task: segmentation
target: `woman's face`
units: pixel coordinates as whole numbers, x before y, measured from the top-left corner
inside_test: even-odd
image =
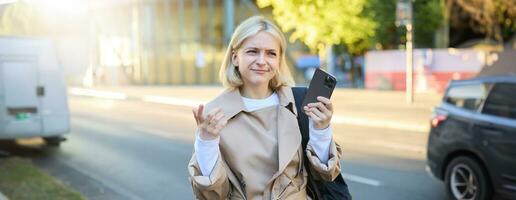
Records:
[[[245,39],[240,47],[232,56],[232,61],[235,66],[237,66],[244,84],[245,85],[253,85],[255,86],[268,85],[270,80],[273,78],[280,65],[280,43],[274,36],[269,33],[264,31],[261,31],[256,34]]]

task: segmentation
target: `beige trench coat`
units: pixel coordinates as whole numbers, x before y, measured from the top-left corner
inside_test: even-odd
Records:
[[[341,148],[332,140],[330,147],[330,156],[327,165],[320,162],[320,161],[309,144],[307,150],[303,151],[301,144],[301,136],[297,122],[297,113],[292,92],[290,87],[282,87],[276,91],[279,97],[281,107],[278,112],[278,147],[279,169],[272,177],[267,185],[263,195],[263,199],[307,199],[306,190],[307,178],[307,174],[303,164],[303,153],[307,154],[311,168],[311,172],[316,174],[316,177],[329,181],[335,179],[340,172],[340,166]],[[245,183],[232,172],[232,168],[227,163],[225,158],[230,158],[237,155],[224,155],[224,151],[221,150],[221,154],[210,176],[203,176],[197,162],[195,152],[193,154],[188,166],[189,177],[195,197],[199,199],[219,200],[220,199],[246,199],[245,194]],[[228,121],[227,126],[221,131],[220,148],[223,149],[225,145],[229,145],[249,141],[239,141],[234,139],[234,135],[242,131],[238,126],[231,126],[232,123],[242,123],[242,118],[250,113],[244,112],[245,108],[239,90],[227,90],[213,100],[206,104],[204,115],[214,108],[221,107]],[[245,148],[240,151],[246,151]],[[245,177],[249,179],[253,177]]]

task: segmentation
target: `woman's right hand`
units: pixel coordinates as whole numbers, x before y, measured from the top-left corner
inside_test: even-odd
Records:
[[[206,117],[206,119],[203,115],[204,105],[201,104],[196,108],[193,109],[193,114],[196,121],[199,133],[199,137],[203,140],[212,140],[218,138],[222,129],[226,126],[228,120],[224,120],[224,114],[221,108],[217,108],[210,111]]]

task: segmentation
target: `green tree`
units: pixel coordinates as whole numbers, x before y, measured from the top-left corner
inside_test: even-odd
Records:
[[[451,24],[453,26],[459,26],[465,24],[475,31],[475,32],[485,34],[485,38],[494,40],[501,43],[511,38],[516,31],[516,0],[445,0],[447,3]]]
[[[396,10],[396,4],[397,0],[369,0],[366,5],[365,10],[366,16],[374,20],[378,24],[375,30],[375,35],[372,41],[378,49],[394,49],[398,48],[399,38],[399,34],[402,29],[395,26]]]
[[[300,40],[308,46],[312,51],[323,52],[331,45],[341,44],[345,46],[347,51],[352,54],[361,54],[371,46],[371,39],[375,33],[374,31],[377,25],[374,21],[364,15],[364,8],[366,4],[366,0],[338,0],[334,1],[316,0],[285,0],[281,1],[267,0],[257,0],[258,6],[262,8],[272,6],[274,18],[284,32],[291,32],[290,41]]]
[[[443,17],[442,12],[442,7],[439,0],[416,0],[413,2],[414,28],[414,42],[416,48],[430,48],[435,47],[434,37],[436,32],[439,28],[441,26]]]
[[[396,13],[396,6],[397,0],[368,0],[366,7],[366,15],[378,23],[375,36],[373,42],[378,45],[383,49],[394,49],[398,48],[398,45],[405,42],[405,27],[395,27]],[[413,0],[413,15],[414,37],[414,43],[415,47],[424,48],[434,47],[434,36],[436,31],[440,26],[442,22],[442,7],[439,0]]]

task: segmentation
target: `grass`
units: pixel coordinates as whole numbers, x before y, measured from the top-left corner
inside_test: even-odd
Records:
[[[51,176],[35,167],[30,160],[18,158],[8,158],[4,159],[0,159],[0,191],[11,200],[31,200],[35,199],[42,200],[83,200],[86,199],[77,192],[73,190]]]

